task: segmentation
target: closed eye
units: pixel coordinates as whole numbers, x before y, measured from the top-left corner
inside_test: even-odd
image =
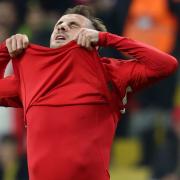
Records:
[[[77,28],[81,26],[77,23],[75,22],[70,22],[69,25],[70,28]]]
[[[68,23],[69,28],[76,28],[81,27],[80,24],[79,24],[76,22],[73,21]],[[59,21],[55,26],[54,28],[56,29],[60,26],[59,25],[63,24],[63,21]]]

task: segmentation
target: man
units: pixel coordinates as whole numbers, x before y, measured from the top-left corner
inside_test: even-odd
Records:
[[[106,180],[110,179],[108,171],[111,145],[118,120],[120,116],[120,111],[124,113],[127,100],[127,93],[136,91],[171,74],[177,67],[177,63],[176,59],[158,50],[135,41],[106,32],[103,24],[93,16],[86,6],[76,6],[65,13],[57,22],[52,33],[50,43],[50,48],[29,44],[28,39],[25,35],[16,35],[6,40],[6,45],[2,44],[0,50],[1,76],[9,59],[8,52],[12,58],[15,76],[6,78],[0,80],[0,85],[1,105],[19,107],[23,106],[25,117],[25,121],[27,128],[27,143],[28,163],[30,180],[72,180],[76,179],[81,180]],[[111,46],[132,56],[133,60],[121,61],[110,58],[100,58],[97,51],[99,46]]]

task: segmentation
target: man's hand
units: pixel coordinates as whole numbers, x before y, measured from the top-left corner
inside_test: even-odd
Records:
[[[77,43],[77,44],[90,50],[92,50],[92,46],[94,46],[98,43],[99,39],[99,31],[91,29],[86,28],[82,28],[79,32],[75,39]]]
[[[23,52],[23,49],[27,48],[28,44],[29,44],[29,40],[27,36],[22,34],[17,34],[12,36],[6,40],[6,46],[11,57],[15,57]]]

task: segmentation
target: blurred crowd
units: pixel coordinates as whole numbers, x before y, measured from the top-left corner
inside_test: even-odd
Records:
[[[103,20],[109,32],[128,37],[144,42],[175,56],[179,61],[180,57],[180,0],[159,0],[155,1],[149,0],[68,0],[64,1],[56,0],[0,0],[0,42],[2,42],[12,35],[18,33],[27,34],[31,42],[45,46],[49,46],[49,38],[55,23],[67,8],[71,7],[78,4],[85,4],[92,7],[97,17]],[[116,134],[115,140],[119,141],[124,138],[128,139],[136,137],[140,140],[142,151],[142,155],[135,166],[147,166],[151,171],[149,179],[158,180],[176,180],[180,179],[180,75],[178,71],[176,73],[152,87],[148,88],[129,99],[129,109],[120,121]],[[26,144],[25,140],[26,132],[23,122],[23,116],[22,109],[2,108],[0,110],[0,180],[28,180],[26,153]],[[100,55],[118,58],[129,58],[124,55],[111,48],[101,49]],[[10,63],[6,71],[6,76],[14,72]],[[112,150],[112,157],[114,155]]]

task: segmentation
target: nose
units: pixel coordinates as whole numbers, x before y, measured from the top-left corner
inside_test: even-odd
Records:
[[[68,25],[65,23],[63,23],[58,26],[58,31],[68,31],[69,29]]]

